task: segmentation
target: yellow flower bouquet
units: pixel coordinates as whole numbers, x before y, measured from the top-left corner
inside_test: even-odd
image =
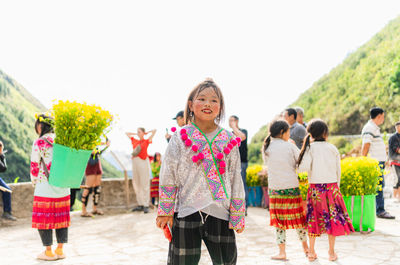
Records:
[[[375,201],[376,194],[378,190],[382,190],[380,183],[382,179],[383,171],[379,165],[378,161],[369,157],[349,157],[341,160],[341,169],[342,171],[341,176],[340,189],[350,217],[352,220],[353,225],[356,231],[374,231],[375,227],[376,210]]]
[[[366,157],[349,157],[341,160],[341,176],[340,189],[343,196],[364,195],[375,195],[378,190],[382,190],[381,184],[379,184],[382,179],[381,175],[383,172],[379,165],[378,161],[372,158]]]
[[[299,187],[303,201],[306,201],[307,199],[307,195],[309,186],[308,179],[308,173],[306,172],[301,172],[303,173],[298,173],[299,183]]]
[[[251,165],[253,166],[249,166],[246,171],[246,180],[247,186],[251,187],[260,186],[260,178],[258,174],[259,172],[263,170],[262,166],[260,165]]]
[[[58,103],[53,105],[52,114],[54,118],[55,140],[53,148],[53,157],[49,180],[49,184],[59,187],[79,188],[84,174],[85,169],[92,151],[101,141],[101,136],[104,136],[110,128],[113,118],[109,111],[104,110],[99,106],[67,101],[58,101]]]
[[[246,181],[248,188],[248,200],[246,203],[250,206],[261,206],[263,193],[261,186],[260,177],[258,173],[262,171],[263,167],[260,165],[252,165],[247,168],[246,173]]]
[[[113,118],[109,111],[105,110],[98,106],[81,103],[60,100],[57,104],[53,105],[52,111],[55,119],[55,135],[56,133],[55,143],[75,149],[92,150],[100,143],[101,136],[105,134],[110,128]]]

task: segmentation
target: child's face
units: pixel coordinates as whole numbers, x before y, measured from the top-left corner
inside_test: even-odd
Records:
[[[289,129],[284,133],[282,135],[282,139],[286,141],[288,141],[290,137],[290,129]]]
[[[206,88],[197,95],[193,102],[189,102],[189,106],[192,112],[194,112],[195,120],[198,121],[214,121],[220,112],[220,100],[217,95],[212,88]]]

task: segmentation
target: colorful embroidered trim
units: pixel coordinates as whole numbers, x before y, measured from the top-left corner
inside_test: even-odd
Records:
[[[221,129],[211,142],[207,138],[195,124],[187,126],[181,130],[181,137],[184,142],[185,140],[185,145],[189,147],[194,143],[192,150],[199,153],[198,155],[193,157],[192,159],[194,163],[200,162],[203,166],[204,171],[209,188],[213,198],[216,201],[228,199],[226,189],[222,177],[225,172],[226,162],[223,161],[224,155],[228,155],[234,147],[234,145],[239,145],[237,139],[233,139],[233,134],[223,129]]]
[[[174,215],[175,201],[177,191],[177,187],[175,186],[160,186],[159,189],[159,205],[158,210],[157,212],[158,216],[172,216]]]
[[[269,190],[269,195],[290,195],[297,196],[301,194],[299,188],[289,188],[291,189],[274,190]]]
[[[230,211],[229,224],[229,228],[237,230],[245,227],[245,211],[246,209],[245,204],[245,200],[243,199],[238,199],[236,198],[231,200]]]

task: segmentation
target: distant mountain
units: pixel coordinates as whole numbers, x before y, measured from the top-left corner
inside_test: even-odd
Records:
[[[46,111],[45,106],[33,96],[21,85],[9,76],[0,70],[0,139],[4,142],[6,153],[8,168],[6,172],[0,175],[6,182],[12,182],[18,177],[18,182],[30,181],[30,156],[33,141],[37,138],[34,128],[34,114],[38,112]],[[122,173],[104,161],[103,166],[105,177],[122,177]]]
[[[369,118],[369,109],[375,106],[379,106],[386,110],[386,121],[382,127],[383,131],[394,132],[394,123],[400,120],[400,16],[391,22],[365,44],[351,54],[340,64],[316,82],[290,106],[302,106],[305,110],[305,121],[314,118],[321,118],[328,122],[331,135],[360,134],[363,126]],[[263,126],[253,139],[250,145],[250,162],[261,162],[260,150],[263,139],[267,134],[267,126]]]

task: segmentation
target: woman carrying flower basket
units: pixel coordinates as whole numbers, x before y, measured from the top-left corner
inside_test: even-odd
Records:
[[[307,214],[306,214],[308,229],[308,233],[310,240],[310,252],[308,257],[311,262],[318,258],[315,252],[316,237],[324,233],[328,233],[329,243],[329,261],[337,261],[337,256],[334,249],[336,236],[347,235],[355,231],[350,219],[342,196],[339,189],[341,173],[340,162],[340,154],[335,146],[326,142],[328,135],[328,127],[324,121],[317,119],[311,121],[307,128],[308,134],[303,145],[298,162],[301,171],[308,171],[308,176],[309,186],[307,200]]]
[[[91,217],[94,215],[104,215],[103,211],[97,209],[98,204],[100,199],[101,186],[101,180],[103,172],[100,159],[100,155],[111,145],[108,139],[106,141],[106,147],[100,151],[97,147],[93,152],[89,159],[85,172],[86,179],[85,183],[85,187],[83,192],[81,202],[82,200],[82,212],[81,217]],[[93,191],[93,208],[92,213],[88,213],[86,209],[88,202],[88,198]]]
[[[132,182],[138,204],[132,211],[142,211],[145,213],[149,213],[150,191],[150,184],[149,182],[151,169],[147,151],[149,144],[151,143],[156,131],[155,129],[147,133],[144,128],[138,128],[137,133],[126,132],[126,134],[130,139],[132,143],[133,148],[132,159]],[[152,133],[148,139],[144,139],[145,135],[150,134],[148,133]],[[138,135],[139,139],[133,138]]]
[[[43,260],[54,260],[66,258],[63,252],[63,244],[68,242],[68,228],[70,224],[70,189],[53,186],[48,181],[52,163],[54,137],[55,137],[53,128],[54,120],[49,116],[41,114],[36,117],[35,130],[39,137],[33,144],[31,158],[31,165],[30,174],[32,183],[35,187],[32,216],[32,228],[38,229],[42,242],[46,248],[45,252],[41,253],[37,258]],[[54,253],[52,250],[53,238],[52,233],[55,228],[58,246]]]

